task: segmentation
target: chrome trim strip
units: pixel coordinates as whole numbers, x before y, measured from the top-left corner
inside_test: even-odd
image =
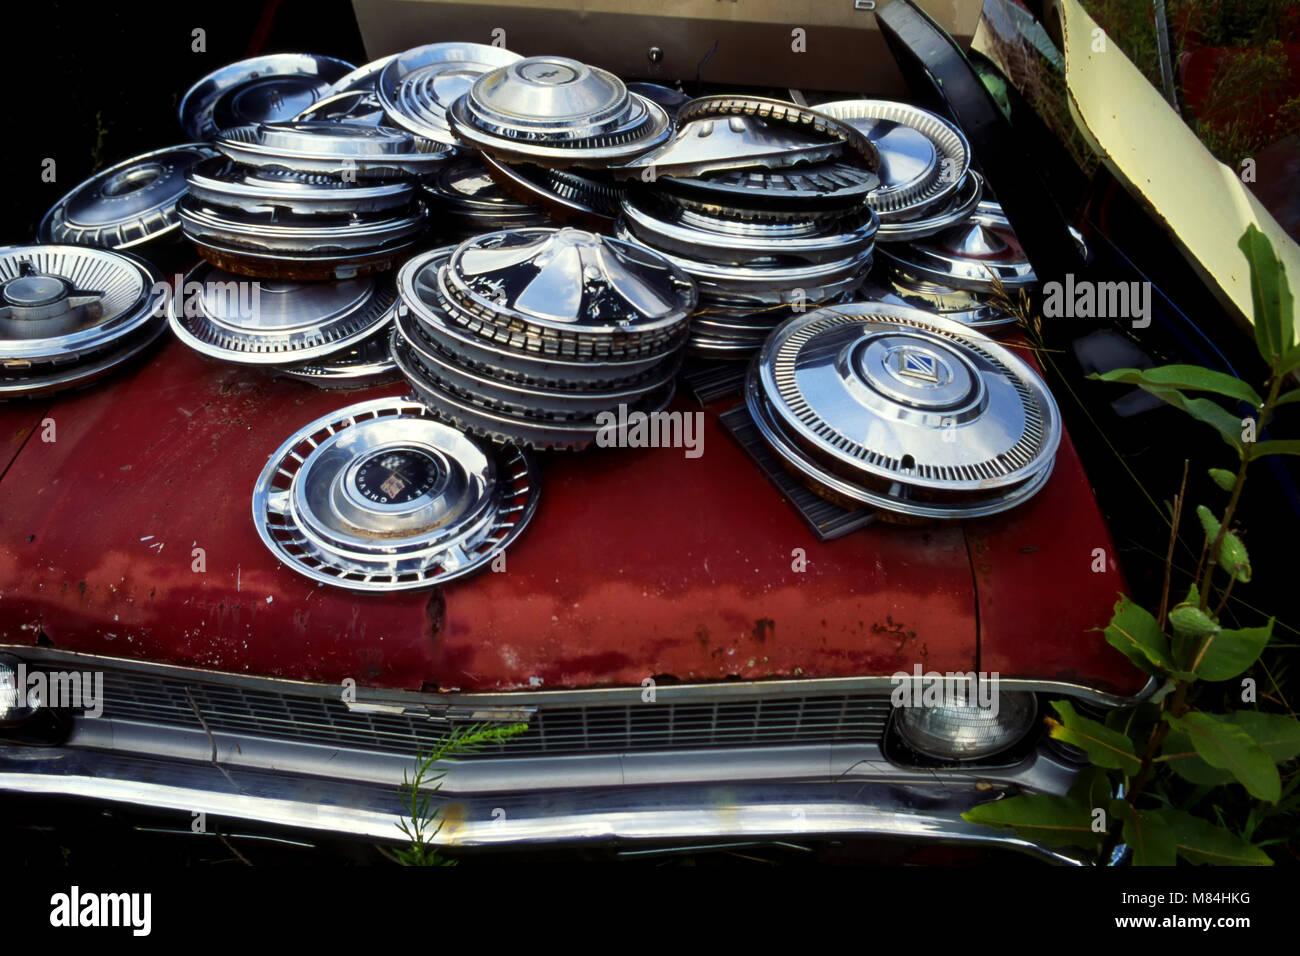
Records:
[[[60,650],[30,645],[0,644],[0,650],[32,663],[60,663],[93,670],[97,661],[101,667],[144,674],[342,701],[341,686],[267,677],[260,677]],[[637,703],[642,700],[643,687],[613,687],[567,690],[535,690],[502,692],[432,693],[357,686],[358,699],[364,703],[429,707],[501,705],[524,706],[557,706]],[[894,686],[889,676],[864,676],[860,677],[764,680],[691,684],[662,684],[655,686],[656,701],[715,701],[754,697],[767,699],[797,696],[819,696],[852,693],[888,695]],[[1005,690],[1063,694],[1105,707],[1114,708],[1139,704],[1153,693],[1159,684],[1152,677],[1138,694],[1128,697],[1064,681],[1000,678],[1000,687]]]
[[[732,785],[744,781],[869,782],[938,788],[970,786],[977,781],[998,787],[1022,787],[1028,790],[1065,795],[1078,771],[1041,748],[1011,767],[974,766],[937,769],[896,765],[885,758],[878,744],[812,744],[808,745],[723,747],[619,753],[523,756],[440,761],[435,769],[445,772],[442,792],[453,795],[607,788],[634,785]],[[266,771],[398,788],[415,767],[410,755],[235,734],[182,729],[103,718],[78,718],[64,748],[68,752],[98,751],[254,771]]]

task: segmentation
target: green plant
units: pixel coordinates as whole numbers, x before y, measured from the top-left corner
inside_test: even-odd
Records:
[[[476,725],[454,731],[440,742],[437,748],[427,756],[421,755],[416,757],[414,777],[405,771],[400,797],[406,816],[397,825],[411,845],[393,852],[403,866],[454,866],[458,861],[442,856],[431,843],[444,826],[441,809],[433,806],[432,797],[441,787],[446,771],[434,770],[435,763],[458,754],[474,752],[491,743],[498,743],[528,731],[528,724],[513,724],[498,727]]]
[[[1275,40],[1259,46],[1228,50],[1216,69],[1206,98],[1192,124],[1199,138],[1218,159],[1235,168],[1243,157],[1255,155],[1271,143],[1300,130],[1300,113],[1286,102],[1268,114],[1269,98],[1276,96],[1276,91],[1289,89],[1291,82],[1290,62],[1281,42]]]
[[[1300,440],[1256,440],[1280,406],[1300,402],[1300,389],[1283,390],[1287,380],[1300,366],[1300,346],[1295,343],[1294,303],[1285,272],[1266,236],[1252,224],[1238,243],[1250,266],[1256,345],[1269,371],[1262,394],[1238,378],[1197,366],[1175,365],[1142,370],[1122,369],[1091,377],[1138,386],[1213,428],[1238,457],[1235,471],[1211,467],[1208,477],[1229,496],[1221,516],[1202,504],[1194,509],[1204,538],[1200,559],[1181,600],[1171,607],[1174,546],[1185,510],[1187,470],[1174,505],[1161,599],[1155,614],[1121,594],[1104,639],[1157,681],[1158,689],[1144,704],[1112,711],[1103,722],[1078,713],[1067,699],[1052,702],[1057,715],[1046,720],[1051,736],[1084,751],[1092,762],[1068,796],[1022,795],[978,806],[963,815],[968,821],[1009,828],[1044,844],[1082,848],[1106,861],[1121,841],[1130,848],[1134,864],[1171,866],[1179,857],[1191,863],[1270,864],[1263,847],[1279,841],[1256,838],[1264,821],[1300,811],[1300,774],[1291,771],[1285,780],[1279,768],[1300,754],[1300,722],[1293,716],[1255,709],[1254,678],[1244,676],[1256,666],[1272,635],[1273,619],[1253,627],[1227,628],[1219,621],[1235,585],[1251,581],[1251,560],[1234,519],[1252,462],[1273,455],[1300,455]],[[1216,788],[1242,786],[1251,798],[1241,819],[1219,812],[1213,820],[1193,813]],[[1250,405],[1252,413],[1244,418],[1203,394]],[[1233,710],[1215,711],[1216,689],[1218,702],[1238,697]]]

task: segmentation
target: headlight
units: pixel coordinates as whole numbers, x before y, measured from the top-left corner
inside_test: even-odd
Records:
[[[896,727],[903,740],[917,752],[933,758],[947,760],[970,760],[989,756],[1010,748],[1020,741],[1033,726],[1037,712],[1036,697],[1030,692],[1001,692],[996,699],[996,707],[982,707],[975,703],[960,705],[913,706],[900,708],[897,713]]]
[[[25,682],[20,679],[20,661],[8,655],[0,655],[0,725],[14,725],[26,721],[34,712],[27,700]]]

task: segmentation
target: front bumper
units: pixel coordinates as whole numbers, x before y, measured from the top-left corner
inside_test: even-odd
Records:
[[[1023,840],[1010,833],[965,823],[960,814],[975,805],[1022,789],[1008,779],[914,773],[883,768],[870,754],[858,762],[841,747],[773,749],[780,752],[661,754],[635,760],[590,758],[602,766],[563,766],[563,761],[531,760],[525,780],[512,768],[485,762],[450,763],[446,787],[430,796],[443,825],[431,842],[445,849],[668,846],[707,842],[878,840],[997,848],[1022,852],[1051,863],[1079,863],[1067,853]],[[172,812],[211,830],[218,821],[402,843],[400,787],[383,757],[361,762],[341,756],[343,776],[323,776],[249,764],[277,762],[254,741],[236,743],[251,759],[241,764],[105,751],[77,746],[47,747],[0,745],[0,791],[48,797],[66,797]],[[1072,771],[1041,754],[1009,776],[1050,781],[1054,791],[1067,783]],[[616,776],[626,782],[601,786],[570,786],[567,782]],[[232,742],[218,741],[219,755]],[[509,779],[514,789],[499,789]]]
[[[420,754],[431,752],[450,732],[484,722],[528,723],[528,731],[498,747],[436,764],[440,789],[426,792],[441,824],[432,843],[457,850],[601,847],[629,850],[717,843],[888,841],[919,847],[941,844],[1007,849],[1056,863],[1079,863],[1070,853],[1034,844],[1006,831],[967,824],[960,815],[977,804],[1021,793],[1066,794],[1081,767],[1049,740],[1027,741],[996,766],[922,767],[891,760],[889,678],[662,686],[648,703],[641,687],[483,695],[364,691],[350,704],[341,700],[338,688],[26,648],[14,650],[39,669],[102,675],[97,716],[68,714],[65,737],[19,743],[12,730],[0,732],[0,793],[85,800],[179,816],[186,830],[229,831],[231,825],[402,844],[403,786],[414,774]],[[1111,704],[1084,688],[1006,681],[1008,688]]]

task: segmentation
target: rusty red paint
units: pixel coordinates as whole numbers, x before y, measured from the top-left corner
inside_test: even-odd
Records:
[[[259,372],[205,361],[173,342],[137,370],[53,404],[58,441],[28,443],[0,483],[0,641],[31,644],[42,631],[57,648],[267,676],[331,682],[350,677],[376,687],[478,690],[636,685],[650,675],[684,681],[889,674],[900,669],[970,670],[977,664],[977,599],[966,533],[959,527],[913,528],[880,524],[835,542],[820,543],[715,420],[725,403],[707,411],[703,457],[687,460],[680,449],[600,450],[545,458],[540,506],[532,525],[508,553],[505,573],[486,572],[434,592],[368,596],[316,584],[280,565],[262,545],[252,525],[249,495],[264,460],[292,430],[345,404],[405,390],[397,385],[348,393],[326,392]],[[1069,444],[1040,503],[980,525],[970,540],[990,549],[989,572],[977,574],[985,635],[980,662],[1018,675],[1052,677],[1069,671],[1080,682],[1119,686],[1113,652],[1080,630],[1104,618],[1114,585],[1088,577],[1084,593],[1046,592],[1042,583],[1080,579],[1078,547],[1109,539]],[[1025,541],[1044,549],[1029,560],[1004,559],[1002,552]],[[202,548],[206,571],[194,572],[194,548]],[[796,548],[806,553],[806,571],[794,570]]]
[[[33,400],[20,400],[0,404],[0,478],[24,446],[40,428],[41,422],[45,419],[46,403]]]

